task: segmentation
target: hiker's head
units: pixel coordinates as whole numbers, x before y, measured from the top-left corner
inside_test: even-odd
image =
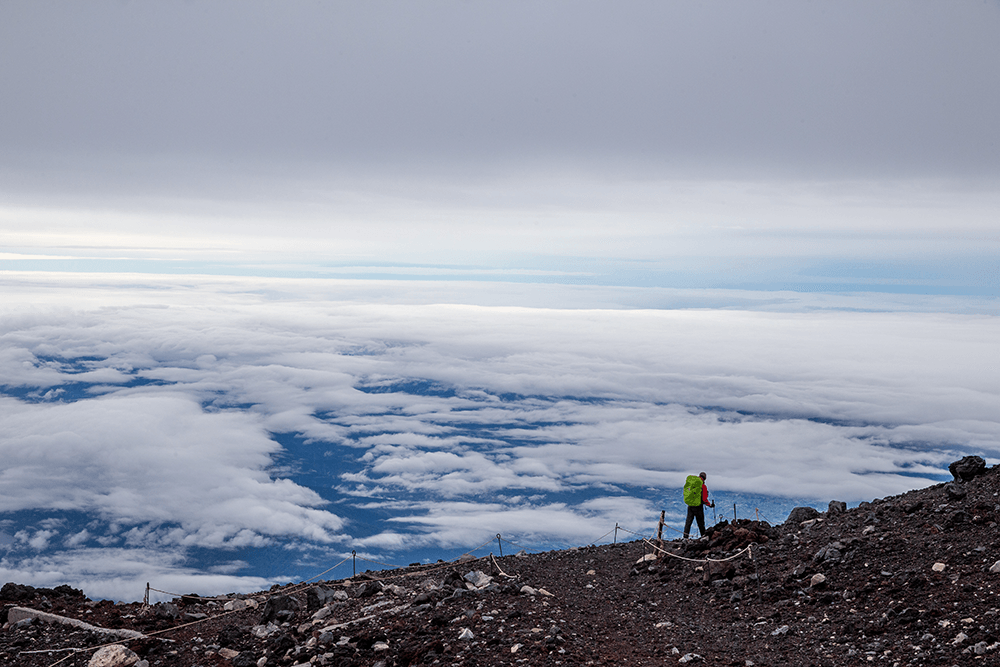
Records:
[[[705,472],[701,472],[700,471],[699,476],[704,482],[706,480],[707,476]]]

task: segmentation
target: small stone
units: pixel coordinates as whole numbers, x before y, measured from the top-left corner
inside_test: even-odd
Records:
[[[636,564],[642,564],[651,561],[655,561],[657,558],[656,554],[650,553],[646,554],[637,561],[636,560]]]
[[[376,652],[387,651],[389,648],[389,644],[383,641],[377,641],[372,646],[372,650]],[[460,635],[460,639],[462,638]]]
[[[936,572],[941,572],[945,570],[946,568],[946,563],[937,562],[932,565],[932,570]]]
[[[1000,574],[1000,559],[989,568],[989,572],[996,574]]]
[[[702,661],[703,659],[699,654],[691,653],[687,653],[677,661],[681,664],[686,664],[688,663]]]
[[[823,574],[817,573],[812,576],[810,580],[810,587],[816,588],[824,586],[826,582],[827,578]]]
[[[513,653],[517,653],[517,651],[524,645],[519,643],[512,646],[511,645],[510,652]]]
[[[115,644],[116,645],[105,646],[97,650],[88,663],[88,667],[131,667],[139,661],[139,656],[134,652],[123,646]]]
[[[220,648],[218,652],[219,656],[225,659],[230,660],[238,656],[240,652],[232,649],[226,648]]]
[[[777,636],[784,635],[788,633],[790,629],[788,625],[782,625],[771,633],[772,636]]]
[[[468,628],[462,628],[459,635],[459,640],[470,641],[475,638],[474,633]]]
[[[465,580],[470,583],[478,589],[488,586],[493,581],[492,577],[478,570],[467,573],[464,577]]]
[[[521,586],[520,593],[529,596],[537,596],[539,591],[527,585]]]
[[[961,644],[967,640],[968,636],[964,633],[960,633],[952,640],[952,644],[957,646]]]

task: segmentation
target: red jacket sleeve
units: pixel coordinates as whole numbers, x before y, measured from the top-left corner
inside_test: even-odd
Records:
[[[709,505],[709,499],[707,486],[703,482],[702,489],[702,505]]]

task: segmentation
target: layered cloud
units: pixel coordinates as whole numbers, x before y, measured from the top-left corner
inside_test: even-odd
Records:
[[[994,347],[1000,325],[994,316],[911,313],[598,310],[358,303],[306,297],[271,299],[246,290],[220,300],[218,285],[193,279],[184,290],[114,289],[120,304],[87,304],[94,291],[70,289],[47,305],[8,304],[2,323],[2,450],[7,568],[22,573],[34,559],[85,558],[87,554],[218,549],[220,555],[296,543],[300,552],[339,557],[353,549],[372,555],[432,548],[469,548],[501,532],[516,543],[551,544],[587,543],[614,526],[650,526],[691,471],[709,470],[715,493],[759,494],[792,500],[840,498],[853,502],[896,493],[937,480],[948,462],[965,453],[1000,455],[1000,383]]]

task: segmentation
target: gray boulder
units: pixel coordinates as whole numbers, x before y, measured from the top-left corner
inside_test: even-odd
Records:
[[[328,588],[320,586],[308,590],[306,596],[308,610],[313,611],[332,602],[346,600],[348,596],[345,591]]]
[[[828,514],[831,515],[838,514],[846,512],[847,508],[847,503],[843,501],[831,500],[828,506]]]
[[[814,508],[810,507],[795,507],[790,513],[785,522],[787,524],[795,524],[818,518],[820,516],[820,512]]]
[[[986,470],[986,464],[984,459],[978,456],[966,456],[959,460],[954,462],[949,465],[949,470],[954,477],[955,481],[969,481],[980,475],[984,474]]]
[[[299,610],[299,604],[297,600],[291,596],[277,595],[268,599],[263,608],[260,623],[265,624],[271,621],[279,620],[286,620]]]

